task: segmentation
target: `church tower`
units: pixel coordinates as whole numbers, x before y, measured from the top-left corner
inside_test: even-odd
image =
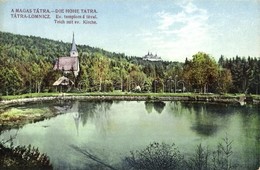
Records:
[[[55,65],[54,66],[54,70],[61,70],[64,74],[73,73],[75,76],[76,77],[78,76],[80,69],[78,54],[77,48],[75,43],[74,34],[73,32],[72,46],[70,52],[70,56],[59,57],[56,61]]]
[[[74,31],[73,33],[72,46],[70,53],[70,57],[78,57],[78,53],[75,42],[74,37]]]

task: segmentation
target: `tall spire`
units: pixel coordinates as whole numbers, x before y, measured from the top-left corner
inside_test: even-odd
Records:
[[[78,53],[75,41],[74,36],[74,31],[73,34],[72,45],[70,53],[71,58],[72,57],[77,57],[78,55]]]
[[[76,51],[77,53],[77,50],[74,37],[74,31],[73,33],[73,38],[72,43],[72,47],[71,51]]]

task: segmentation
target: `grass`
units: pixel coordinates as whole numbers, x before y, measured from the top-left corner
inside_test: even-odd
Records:
[[[11,115],[9,116],[16,115],[21,115],[19,114],[25,115],[38,114],[42,114],[46,113],[47,109],[40,109],[36,108],[24,109],[15,108],[11,108],[11,109],[0,115]]]
[[[27,93],[29,94],[14,95],[3,96],[1,97],[3,101],[4,100],[12,100],[26,98],[42,97],[52,97],[57,96],[60,94],[58,93]]]
[[[11,119],[16,120],[25,119],[29,119],[35,117],[40,117],[42,115],[49,115],[48,112],[50,112],[46,109],[36,109],[38,108],[32,109],[34,108],[26,109],[12,108],[8,110],[1,114],[0,115],[0,120],[2,121],[6,121]]]
[[[0,116],[0,123],[1,127],[0,128],[0,132],[7,129],[21,127],[26,124],[30,122],[34,122],[43,120],[43,119],[51,117],[56,115],[53,112],[47,108],[40,108],[42,109],[36,108],[29,108],[25,109],[21,108],[8,108],[8,109],[1,113]]]

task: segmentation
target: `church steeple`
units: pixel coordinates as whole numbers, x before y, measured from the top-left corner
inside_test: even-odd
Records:
[[[75,42],[74,35],[74,31],[73,33],[72,46],[70,53],[70,56],[73,57],[78,57],[78,53]]]

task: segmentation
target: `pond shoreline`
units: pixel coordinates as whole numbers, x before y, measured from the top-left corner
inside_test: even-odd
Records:
[[[60,94],[60,95],[49,97],[40,97],[24,98],[8,100],[4,100],[0,101],[0,131],[5,130],[12,128],[17,128],[21,127],[27,123],[40,121],[48,118],[56,116],[57,114],[25,115],[18,117],[11,115],[5,116],[3,120],[1,117],[1,112],[6,108],[11,107],[17,105],[22,105],[28,103],[46,102],[57,101],[79,100],[86,101],[104,101],[108,100],[123,101],[149,101],[153,102],[160,101],[173,101],[194,102],[215,103],[243,105],[248,103],[251,104],[260,104],[260,99],[256,98],[241,96],[232,97],[219,95],[219,96],[214,95],[214,96],[207,95],[173,96],[166,96],[160,95],[162,96],[152,95],[137,95],[139,94],[133,95],[107,95],[109,94],[101,95],[78,95]]]
[[[35,102],[53,101],[58,100],[109,100],[130,101],[177,101],[198,102],[223,103],[228,104],[228,103],[233,104],[239,104],[244,105],[245,103],[254,104],[260,104],[260,99],[251,97],[252,96],[241,96],[233,97],[218,95],[210,96],[212,95],[204,95],[176,96],[166,96],[160,95],[162,96],[148,95],[101,95],[103,94],[97,95],[72,95],[62,94],[57,96],[51,97],[39,97],[25,98],[8,100],[4,100],[0,101],[0,106],[28,103]]]

